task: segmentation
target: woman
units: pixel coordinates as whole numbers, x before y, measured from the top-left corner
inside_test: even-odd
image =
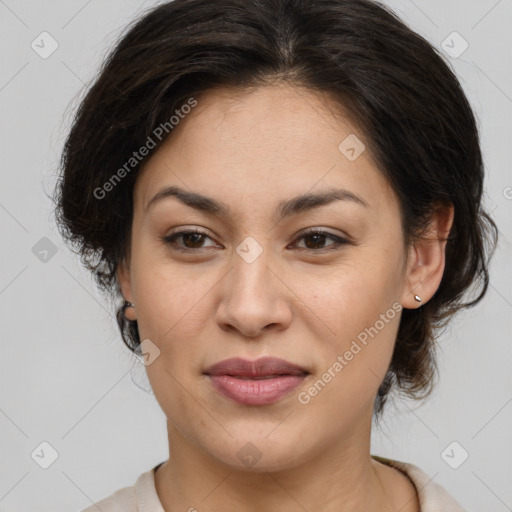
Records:
[[[228,511],[232,510],[430,512],[463,510],[454,498],[416,465],[370,454],[371,424],[381,416],[387,398],[393,390],[418,399],[430,394],[436,371],[434,347],[437,332],[460,309],[479,302],[488,288],[488,260],[496,243],[498,230],[482,207],[483,167],[475,118],[457,79],[432,46],[382,6],[368,0],[259,0],[178,0],[160,5],[134,24],[113,51],[79,109],[62,157],[62,178],[57,189],[57,214],[63,236],[74,245],[102,289],[121,301],[117,316],[124,342],[142,356],[153,391],[166,416],[170,458],[140,475],[134,486],[119,490],[85,511]],[[467,303],[462,297],[473,284],[481,284],[480,295]]]

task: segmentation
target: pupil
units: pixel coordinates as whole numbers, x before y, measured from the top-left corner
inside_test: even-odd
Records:
[[[196,241],[191,242],[194,244],[197,243],[199,246],[200,248],[201,237],[204,235],[197,233],[191,233],[193,234],[188,234],[184,236],[184,240],[190,239],[191,237]],[[184,244],[188,246],[188,244],[186,243]]]
[[[317,239],[317,243],[318,241],[318,236],[320,239],[320,246],[323,238],[324,240],[325,236],[326,235],[318,234],[314,234],[306,237],[306,245],[309,249],[311,245],[312,244],[307,243],[308,238],[309,239],[313,239],[313,238]],[[315,248],[317,244],[313,243],[313,245]]]

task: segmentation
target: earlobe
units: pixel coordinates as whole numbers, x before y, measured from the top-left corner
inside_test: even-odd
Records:
[[[416,308],[427,302],[436,292],[441,282],[445,266],[445,250],[448,236],[453,223],[454,213],[453,205],[444,205],[434,208],[427,233],[410,247],[409,264],[406,274],[406,279],[401,301],[402,307],[411,309]]]

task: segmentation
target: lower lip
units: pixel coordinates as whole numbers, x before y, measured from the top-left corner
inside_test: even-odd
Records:
[[[262,405],[274,403],[279,400],[292,391],[303,382],[307,375],[294,376],[290,375],[260,380],[242,379],[226,375],[210,376],[209,377],[215,389],[227,398],[244,405]]]

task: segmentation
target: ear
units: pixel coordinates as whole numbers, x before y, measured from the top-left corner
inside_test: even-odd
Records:
[[[453,223],[454,209],[452,204],[444,205],[439,204],[435,205],[427,231],[423,237],[409,247],[409,260],[407,266],[403,290],[400,302],[404,308],[412,309],[418,307],[427,302],[436,292],[441,282],[445,266],[445,253],[446,241],[437,238],[447,238]],[[413,299],[416,294],[421,298],[421,303]]]
[[[129,259],[125,258],[119,263],[117,271],[117,277],[121,291],[125,300],[133,303],[132,296],[131,280],[130,271],[130,264]],[[136,320],[134,308],[126,308],[124,313],[127,320]]]

